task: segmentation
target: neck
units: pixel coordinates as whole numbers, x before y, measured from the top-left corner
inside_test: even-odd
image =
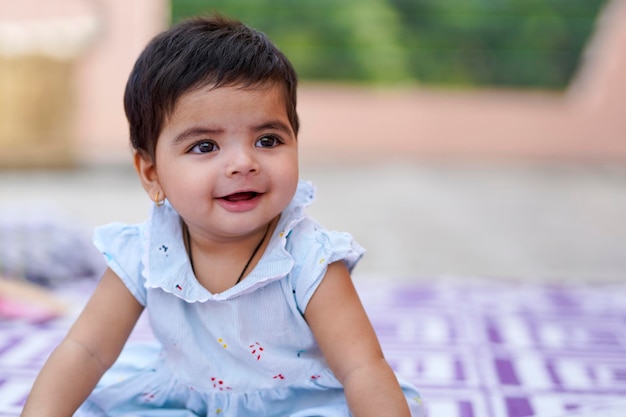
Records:
[[[196,240],[192,238],[187,225],[183,222],[182,228],[184,241],[192,269],[198,280],[204,283],[208,277],[211,281],[218,280],[222,283],[222,288],[229,281],[231,287],[240,282],[255,267],[255,261],[261,257],[269,238],[278,218],[271,221],[265,226],[260,237],[256,233],[253,241],[252,238],[246,239],[246,243],[240,242],[232,242],[228,244],[221,243],[216,245],[210,245],[211,249],[204,246]]]
[[[241,272],[237,279],[236,284],[238,284],[241,280],[246,272],[251,263],[257,254],[259,250],[265,241],[266,238],[268,234],[270,228],[271,222],[268,224],[264,234],[262,238],[257,245],[253,251],[251,255]]]

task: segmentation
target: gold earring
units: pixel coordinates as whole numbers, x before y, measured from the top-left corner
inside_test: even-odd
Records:
[[[157,207],[160,207],[164,205],[165,199],[166,198],[160,199],[160,197],[161,193],[159,192],[158,191],[154,199],[155,200],[153,200]]]

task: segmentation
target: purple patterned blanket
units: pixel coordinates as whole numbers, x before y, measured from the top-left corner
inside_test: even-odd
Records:
[[[598,417],[626,417],[626,284],[584,285],[561,286],[536,284],[517,284],[493,281],[459,280],[434,284],[426,283],[360,284],[359,290],[391,366],[420,388],[430,417]],[[72,318],[38,323],[16,320],[0,320],[0,417],[17,416],[42,363],[70,326]],[[133,342],[151,338],[146,322],[142,320],[132,337]],[[74,294],[74,301],[84,299],[85,290],[79,297]]]

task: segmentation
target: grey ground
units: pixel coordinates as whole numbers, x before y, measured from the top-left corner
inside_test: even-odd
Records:
[[[480,277],[525,280],[578,281],[626,280],[626,167],[605,165],[489,164],[382,162],[378,164],[339,166],[305,166],[301,168],[301,178],[312,180],[318,189],[318,198],[309,212],[328,228],[349,231],[369,252],[355,271],[355,278],[407,280]],[[149,202],[130,166],[115,165],[83,168],[69,171],[0,171],[0,205],[53,205],[88,228],[111,221],[133,222],[142,220],[146,216]]]

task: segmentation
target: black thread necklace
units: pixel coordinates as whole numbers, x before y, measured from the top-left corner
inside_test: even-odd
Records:
[[[263,236],[261,240],[257,245],[249,258],[237,279],[235,285],[239,283],[242,279],[246,271],[268,235],[271,224],[270,222],[267,227]],[[190,234],[188,228],[186,224],[184,224],[184,236],[187,249],[189,256],[190,263],[193,271],[194,270],[192,253],[191,246]]]

